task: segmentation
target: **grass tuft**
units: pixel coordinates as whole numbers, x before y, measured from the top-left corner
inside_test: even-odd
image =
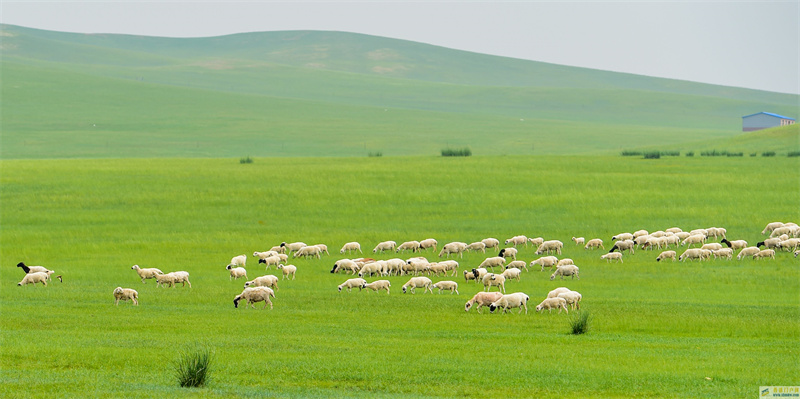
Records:
[[[581,310],[572,313],[569,318],[570,332],[571,334],[576,335],[584,334],[588,332],[590,325],[590,315],[588,311],[584,310],[582,311]]]
[[[376,151],[378,152],[370,152],[368,153],[368,157],[382,157],[383,155],[381,151]]]
[[[254,162],[254,161],[250,156],[246,156],[248,157],[240,158],[240,164],[250,164]]]
[[[689,157],[693,157],[694,155],[694,151],[689,151],[685,153],[685,156]]]
[[[197,347],[184,351],[176,362],[175,365],[176,376],[181,387],[202,387],[208,382],[210,369],[210,364],[213,358],[213,354],[206,345],[205,347]]]
[[[648,152],[644,153],[644,158],[647,159],[660,159],[661,157],[661,153],[657,151],[652,151],[654,152]]]
[[[775,151],[764,151],[766,152],[762,152],[762,157],[773,157],[777,154],[776,153]]]
[[[465,147],[460,149],[446,148],[441,150],[441,155],[444,157],[449,157],[460,156],[467,157],[472,155],[471,149],[469,147]]]
[[[788,157],[796,157],[800,156],[800,151],[792,151],[787,154]]]

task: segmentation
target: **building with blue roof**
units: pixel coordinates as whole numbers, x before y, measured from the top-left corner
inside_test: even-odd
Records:
[[[767,112],[760,112],[742,117],[742,131],[746,132],[764,129],[774,127],[790,125],[795,124],[795,119],[789,117]]]

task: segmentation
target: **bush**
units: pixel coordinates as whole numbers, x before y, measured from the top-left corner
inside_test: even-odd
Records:
[[[750,156],[753,157],[757,156],[757,153],[750,153]]]
[[[368,153],[368,157],[382,157],[382,152],[378,151],[376,152],[370,152]]]
[[[187,350],[181,354],[179,359],[175,362],[176,375],[181,387],[202,387],[207,383],[210,370],[210,365],[213,355],[208,347],[196,348]]]
[[[776,155],[776,152],[774,151],[767,151],[762,153],[762,157],[772,157]]]
[[[472,155],[471,149],[469,147],[465,147],[461,149],[454,149],[450,148],[442,149],[440,154],[444,157],[461,156],[467,157]]]
[[[733,153],[734,152],[729,152],[725,154],[727,155],[725,156],[730,157],[741,157],[743,156],[743,152]]]
[[[707,151],[701,152],[701,156],[723,156],[727,155],[727,151],[723,151],[711,150],[712,151]]]
[[[240,158],[240,164],[249,164],[254,162],[252,158],[248,156],[244,158]]]
[[[662,156],[680,156],[680,152],[678,151],[661,151],[660,154]]]
[[[685,155],[685,156],[689,157],[693,157],[694,156],[694,152],[692,151],[688,151],[690,152],[686,152]]]
[[[800,156],[800,151],[792,151],[787,154],[788,157],[796,157]]]
[[[647,159],[660,159],[661,155],[659,152],[655,151],[656,152],[648,152],[644,153],[644,158]]]
[[[621,154],[623,156],[640,156],[644,154],[640,151],[627,150],[623,150]]]
[[[582,334],[587,333],[589,329],[590,317],[589,312],[585,310],[580,310],[576,312],[572,312],[569,318],[570,329],[570,333],[574,335],[578,335]]]

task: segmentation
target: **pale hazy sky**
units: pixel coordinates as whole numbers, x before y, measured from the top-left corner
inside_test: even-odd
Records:
[[[214,36],[245,32],[288,30],[329,30],[353,32],[410,40],[463,50],[569,65],[781,92],[800,93],[800,0],[780,1],[615,1],[320,1],[72,1],[0,0],[0,22],[48,30],[91,33],[119,33],[155,36],[180,37]]]

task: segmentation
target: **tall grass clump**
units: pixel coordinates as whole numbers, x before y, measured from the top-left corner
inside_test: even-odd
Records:
[[[685,153],[685,156],[689,157],[693,157],[694,155],[694,151],[689,151]]]
[[[796,157],[800,156],[800,151],[791,151],[786,155],[789,157]]]
[[[248,157],[240,158],[240,164],[249,164],[254,162],[254,161],[250,156],[246,156]]]
[[[210,364],[213,358],[213,354],[207,346],[203,347],[197,347],[187,350],[181,353],[180,358],[176,361],[175,366],[176,376],[181,387],[203,387],[208,381],[210,370]]]
[[[762,152],[762,157],[773,157],[777,154],[776,153],[775,151],[764,151],[766,152]]]
[[[570,326],[570,333],[574,335],[578,335],[587,333],[589,329],[590,321],[590,315],[588,311],[584,310],[580,311],[580,310],[571,314],[568,321]]]
[[[622,156],[640,156],[644,154],[640,151],[628,150],[623,150],[621,153]]]
[[[376,151],[378,152],[370,152],[368,153],[368,157],[382,157],[383,155],[381,151]]]
[[[462,156],[467,157],[472,155],[471,149],[469,147],[465,147],[460,149],[446,148],[441,150],[441,155],[444,157]]]
[[[728,157],[742,157],[744,153],[742,152],[737,152],[739,153],[733,152],[729,152],[725,155]]]
[[[647,159],[660,159],[661,155],[660,152],[656,151],[652,151],[654,152],[648,152],[644,153],[644,158]]]

